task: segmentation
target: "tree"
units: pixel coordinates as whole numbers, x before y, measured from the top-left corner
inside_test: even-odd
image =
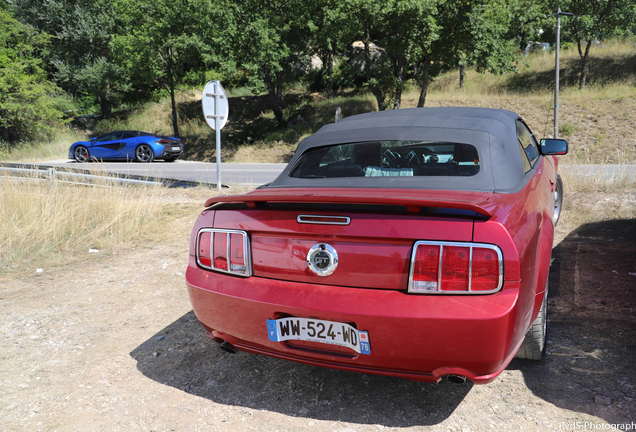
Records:
[[[307,8],[306,23],[310,37],[308,44],[309,51],[319,57],[326,71],[327,81],[327,95],[329,99],[333,99],[334,91],[333,68],[337,55],[342,55],[346,53],[349,46],[355,37],[355,28],[350,25],[350,18],[346,11],[345,3],[338,0],[315,0],[311,2],[304,2]]]
[[[47,80],[41,57],[47,46],[50,39],[48,35],[39,33],[13,19],[5,9],[0,8],[0,133],[3,140],[8,141],[31,138],[40,133],[49,131],[52,125],[61,118],[62,113],[53,106],[53,101],[50,96],[60,91],[55,85]]]
[[[238,16],[237,20],[238,26],[236,33],[236,53],[240,66],[247,72],[250,86],[256,94],[266,90],[270,105],[279,126],[284,128],[287,124],[283,111],[283,94],[286,86],[298,79],[308,60],[308,51],[309,30],[306,17],[307,9],[304,2],[300,0],[242,0],[235,3]]]
[[[129,74],[115,60],[115,55],[110,45],[113,34],[122,29],[116,13],[110,0],[48,0],[44,2],[37,0],[12,0],[12,9],[19,20],[53,36],[50,52],[47,59],[53,67],[53,77],[64,90],[75,96],[92,95],[100,107],[103,118],[110,118],[113,106],[131,93]]]
[[[579,89],[584,89],[586,82],[590,49],[594,40],[623,35],[636,23],[636,2],[632,0],[571,0],[563,2],[549,1],[549,7],[555,14],[559,6],[563,12],[572,12],[575,16],[562,19],[563,33],[564,39],[571,38],[576,44],[581,61],[580,70]]]
[[[433,42],[440,37],[440,27],[438,23],[438,0],[394,0],[386,4],[386,18],[382,23],[385,27],[383,39],[379,42],[386,50],[392,62],[396,82],[395,89],[395,108],[399,108],[401,104],[401,98],[406,67],[417,62],[421,65],[421,89],[418,107],[424,106],[430,80],[430,58],[429,51]]]
[[[380,111],[392,105],[396,108],[400,107],[403,88],[408,69],[416,64],[421,64],[419,76],[422,87],[420,101],[423,106],[429,83],[429,75],[430,57],[428,51],[432,42],[439,37],[436,21],[436,6],[439,0],[391,0],[387,1],[371,0],[343,0],[342,3],[348,14],[353,35],[364,43],[365,85],[374,95]]]
[[[175,91],[176,87],[194,72],[205,72],[209,67],[228,68],[229,52],[227,46],[233,42],[234,36],[233,12],[231,6],[221,1],[207,0],[156,0],[150,3],[140,3],[134,0],[115,0],[115,11],[127,31],[114,37],[112,46],[120,63],[135,76],[134,84],[136,88],[148,87],[166,89],[170,95],[174,136],[179,136]]]
[[[536,2],[531,3],[524,0],[509,1],[497,0],[448,0],[439,7],[439,16],[438,21],[443,30],[444,37],[437,40],[433,45],[433,49],[440,70],[451,70],[459,67],[459,87],[464,88],[465,70],[466,66],[474,66],[480,72],[487,71],[494,74],[499,74],[516,71],[519,58],[519,35],[527,33],[536,34],[541,22],[538,18],[544,14],[542,9],[536,6]]]

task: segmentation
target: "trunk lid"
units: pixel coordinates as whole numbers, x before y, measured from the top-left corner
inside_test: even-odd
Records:
[[[311,196],[296,193],[295,197],[283,194],[267,197],[259,196],[217,197],[207,202],[215,208],[214,228],[245,230],[250,236],[253,276],[281,280],[317,284],[380,289],[407,290],[413,242],[421,240],[470,242],[473,237],[473,225],[476,218],[484,219],[486,211],[476,204],[487,201],[487,193],[468,193],[469,200],[444,201],[439,197],[424,199],[421,195],[431,195],[426,191],[417,191],[420,195],[387,200],[387,190],[383,191],[383,196],[367,192],[361,197],[354,194],[339,195],[330,190],[331,195],[323,194],[317,196],[314,190]],[[331,246],[338,256],[337,268],[329,276],[320,276],[308,266],[308,255],[313,246]]]

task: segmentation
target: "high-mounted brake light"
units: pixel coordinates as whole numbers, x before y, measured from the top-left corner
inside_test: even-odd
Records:
[[[487,244],[471,243],[419,241],[415,243],[412,255],[408,291],[414,293],[479,294],[493,293],[501,289],[503,281],[503,257],[500,249],[496,246]]]
[[[199,232],[197,246],[197,261],[200,266],[208,269],[247,277],[251,276],[251,263],[249,250],[249,238],[245,231],[214,229],[204,229]]]

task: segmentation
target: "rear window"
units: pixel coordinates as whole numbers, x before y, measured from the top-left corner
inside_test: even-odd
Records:
[[[460,143],[421,141],[373,141],[375,142],[351,143],[310,149],[302,155],[289,175],[296,178],[376,177],[389,176],[474,176],[480,171],[480,164],[477,150],[473,145]]]

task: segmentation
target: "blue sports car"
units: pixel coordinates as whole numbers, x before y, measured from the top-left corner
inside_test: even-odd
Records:
[[[92,160],[119,160],[145,162],[151,162],[156,159],[162,159],[167,162],[171,162],[178,158],[183,152],[183,145],[178,138],[159,136],[145,132],[133,131],[115,131],[94,138],[90,141],[81,141],[73,143],[69,150],[69,159],[74,159],[78,162],[86,162]]]

